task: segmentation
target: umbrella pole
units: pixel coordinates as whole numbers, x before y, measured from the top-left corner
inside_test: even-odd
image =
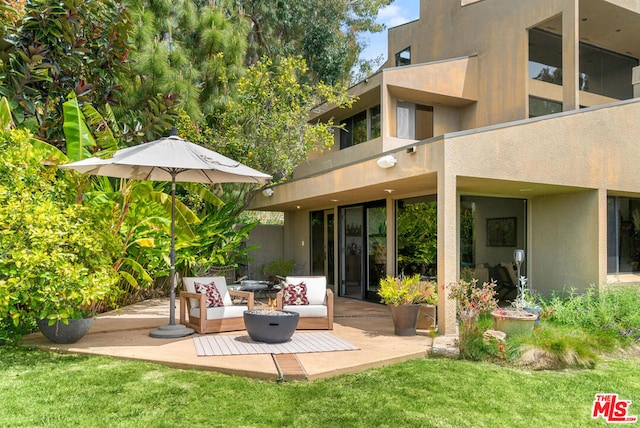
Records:
[[[171,171],[172,180],[171,199],[172,199],[171,212],[171,237],[170,260],[170,317],[168,325],[159,327],[150,332],[150,337],[161,338],[177,338],[186,336],[194,333],[194,330],[183,325],[175,323],[175,313],[176,303],[175,286],[176,288],[175,267],[176,258],[175,251],[175,200],[176,176],[178,172]]]

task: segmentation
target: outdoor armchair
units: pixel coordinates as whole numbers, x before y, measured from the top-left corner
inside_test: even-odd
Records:
[[[252,292],[227,289],[225,277],[186,277],[182,278],[184,289],[180,294],[180,323],[193,329],[199,334],[240,330],[245,330],[243,315],[244,311],[253,309],[254,301],[254,296]],[[240,298],[244,301],[239,304],[234,304],[233,298]],[[196,289],[197,284],[200,291]]]
[[[333,329],[333,312],[334,298],[333,291],[326,286],[326,277],[322,276],[287,276],[283,285],[283,289],[277,293],[276,298],[277,309],[296,312],[300,314],[297,329],[303,330],[308,329]]]

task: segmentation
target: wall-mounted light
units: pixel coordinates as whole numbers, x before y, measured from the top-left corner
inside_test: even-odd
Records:
[[[274,193],[274,190],[271,188],[267,188],[262,191],[262,194],[267,197],[271,197]]]
[[[397,163],[397,159],[392,155],[387,155],[382,157],[377,160],[377,165],[381,168],[389,168],[393,167]]]

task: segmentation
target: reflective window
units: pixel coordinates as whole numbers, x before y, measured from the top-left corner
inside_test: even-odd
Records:
[[[562,103],[541,98],[530,96],[529,99],[529,116],[530,118],[561,112],[562,110]]]
[[[634,58],[629,57],[581,43],[580,48],[580,89],[584,91],[623,100],[633,98],[632,73],[632,69],[638,65],[638,60]]]
[[[403,66],[410,65],[411,63],[411,49],[412,48],[408,47],[395,54],[395,65],[398,66]]]
[[[435,278],[437,274],[437,210],[436,195],[398,200],[396,209],[397,269],[397,274],[411,275],[418,273],[423,276]]]
[[[640,64],[637,59],[606,50],[581,42],[579,46],[579,90],[619,99],[628,99],[633,98],[632,76],[632,69]],[[531,29],[529,33],[529,78],[559,85],[563,84],[562,69],[562,36],[538,29]]]
[[[608,197],[607,204],[607,258],[608,262],[607,265],[608,273],[623,273],[640,272],[640,199],[621,197]]]
[[[343,128],[340,132],[340,148],[342,149],[365,142],[371,139],[381,136],[380,127],[381,116],[380,113],[380,106],[378,105],[367,110],[361,112],[340,122]]]
[[[529,31],[529,78],[555,84],[562,85],[562,41],[561,36],[537,29],[533,29]]]
[[[340,148],[343,149],[363,142],[367,140],[366,111],[364,111],[342,121],[341,124],[343,128],[340,132]]]
[[[370,109],[370,139],[373,139],[381,136],[381,114],[380,107],[379,105]]]

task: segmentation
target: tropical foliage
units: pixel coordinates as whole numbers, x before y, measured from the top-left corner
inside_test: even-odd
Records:
[[[0,6],[0,114],[3,175],[13,177],[0,185],[3,208],[0,214],[1,251],[0,333],[28,331],[34,318],[65,319],[147,296],[147,288],[168,274],[170,203],[168,184],[84,176],[56,169],[59,164],[99,154],[106,156],[117,149],[164,136],[175,125],[182,136],[284,179],[310,150],[322,149],[332,144],[332,124],[307,124],[307,112],[312,105],[325,101],[347,106],[353,101],[346,97],[345,85],[361,45],[356,36],[362,31],[382,29],[373,21],[378,9],[390,0],[367,0],[355,3],[328,1],[324,13],[315,13],[318,5],[309,1],[289,3],[217,1],[149,1],[16,0]],[[183,273],[246,261],[248,250],[241,244],[256,223],[238,219],[257,188],[248,186],[178,185],[176,210],[177,268]]]
[[[112,261],[121,253],[120,242],[108,233],[111,218],[103,216],[102,210],[73,203],[74,191],[69,181],[60,178],[57,168],[41,164],[43,153],[31,145],[29,132],[13,130],[0,133],[0,170],[3,180],[0,190],[0,234],[0,319],[10,320],[15,327],[39,319],[49,319],[50,323],[81,317],[98,309],[100,304],[113,303],[118,295],[116,285],[118,277]]]

